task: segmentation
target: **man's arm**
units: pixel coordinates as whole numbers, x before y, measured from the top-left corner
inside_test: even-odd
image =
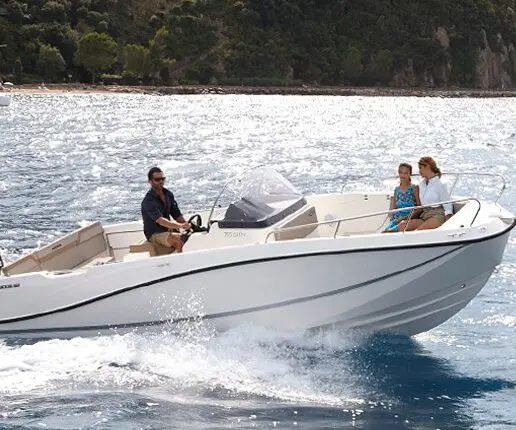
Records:
[[[172,228],[180,228],[187,229],[191,228],[191,224],[187,223],[178,206],[177,202],[174,197],[172,193],[171,192],[169,196],[171,200],[171,216],[174,220],[179,226],[179,227],[176,226]]]
[[[180,223],[174,220],[170,220],[164,217],[161,210],[159,206],[155,204],[152,201],[145,199],[142,204],[142,210],[155,222],[164,227],[168,229],[172,229],[187,228],[184,223]]]
[[[168,229],[170,229],[189,228],[183,220],[183,222],[179,222],[175,220],[167,220],[167,219],[163,217],[158,217],[160,218],[156,219],[156,223]]]

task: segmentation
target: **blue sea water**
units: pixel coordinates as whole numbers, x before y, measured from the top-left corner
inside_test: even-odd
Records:
[[[178,330],[64,340],[0,341],[0,429],[192,429],[219,428],[516,429],[516,289],[516,240],[513,232],[503,262],[483,290],[463,311],[440,327],[412,338],[382,335],[366,336],[339,331],[284,333],[247,325],[216,334],[208,324],[186,325]],[[117,222],[139,219],[139,204],[147,186],[145,174],[151,165],[161,165],[184,211],[207,208],[227,179],[251,165],[268,164],[282,172],[303,192],[311,193],[369,186],[371,181],[394,175],[399,161],[415,163],[422,154],[434,156],[444,171],[467,171],[502,174],[510,183],[501,201],[509,209],[515,210],[516,145],[516,103],[511,99],[385,98],[281,96],[168,96],[105,94],[16,95],[10,107],[0,109],[0,253],[8,261],[89,221]],[[483,195],[496,195],[502,184],[498,180],[475,178],[460,183],[466,194],[476,189]]]

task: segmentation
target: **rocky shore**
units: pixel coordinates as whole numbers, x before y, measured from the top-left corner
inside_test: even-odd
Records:
[[[293,86],[275,87],[195,85],[161,86],[132,86],[110,85],[72,84],[46,84],[40,85],[34,84],[14,86],[13,92],[22,93],[103,93],[107,92],[116,93],[132,93],[162,95],[201,94],[238,94],[261,95],[299,95],[354,96],[396,96],[462,98],[466,97],[479,98],[510,97],[516,97],[516,89],[508,89],[504,90],[498,89],[456,88],[401,88],[379,87],[349,87],[301,86]]]

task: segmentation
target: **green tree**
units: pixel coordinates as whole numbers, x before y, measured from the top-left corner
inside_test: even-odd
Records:
[[[125,47],[125,54],[124,71],[128,73],[132,74],[140,78],[148,75],[151,69],[150,65],[150,56],[149,49],[141,45],[130,44]]]
[[[162,79],[168,78],[168,66],[174,63],[176,61],[168,57],[167,41],[169,34],[168,30],[164,27],[161,27],[156,33],[153,39],[149,41],[149,57],[151,72],[154,77],[158,77]]]
[[[49,22],[56,22],[63,23],[67,21],[67,12],[64,4],[57,1],[50,1],[46,3],[41,9],[41,13],[44,18]]]
[[[371,84],[381,83],[382,84],[388,84],[392,80],[393,74],[394,58],[392,54],[389,50],[379,50],[371,59],[365,70],[366,77],[369,79]]]
[[[66,64],[59,50],[55,47],[43,43],[40,47],[39,56],[37,62],[37,69],[39,73],[47,79],[52,81],[56,81],[58,75],[62,73],[66,68]]]
[[[109,24],[105,21],[100,21],[96,26],[96,30],[101,33],[108,33]]]
[[[24,10],[23,9],[22,5],[16,1],[11,1],[5,5],[8,6],[5,8],[6,14],[10,22],[16,25],[21,25],[23,21]]]
[[[75,57],[76,64],[84,66],[92,75],[92,82],[95,83],[95,73],[98,71],[106,70],[115,63],[117,55],[117,44],[109,35],[102,33],[92,32],[86,34],[79,40],[78,47]]]
[[[18,83],[22,83],[23,66],[20,58],[18,57],[17,57],[14,64],[14,72],[15,82]]]
[[[347,50],[347,52],[343,55],[340,66],[341,72],[341,79],[346,82],[351,82],[352,83],[361,75],[363,70],[362,59],[362,54],[360,50],[356,47],[352,47]]]

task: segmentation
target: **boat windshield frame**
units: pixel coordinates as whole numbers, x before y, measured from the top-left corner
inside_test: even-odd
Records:
[[[220,228],[262,228],[270,226],[298,210],[307,204],[305,197],[291,182],[276,170],[269,166],[261,165],[246,170],[227,181],[211,207],[207,223],[209,229],[214,222],[218,224]]]

